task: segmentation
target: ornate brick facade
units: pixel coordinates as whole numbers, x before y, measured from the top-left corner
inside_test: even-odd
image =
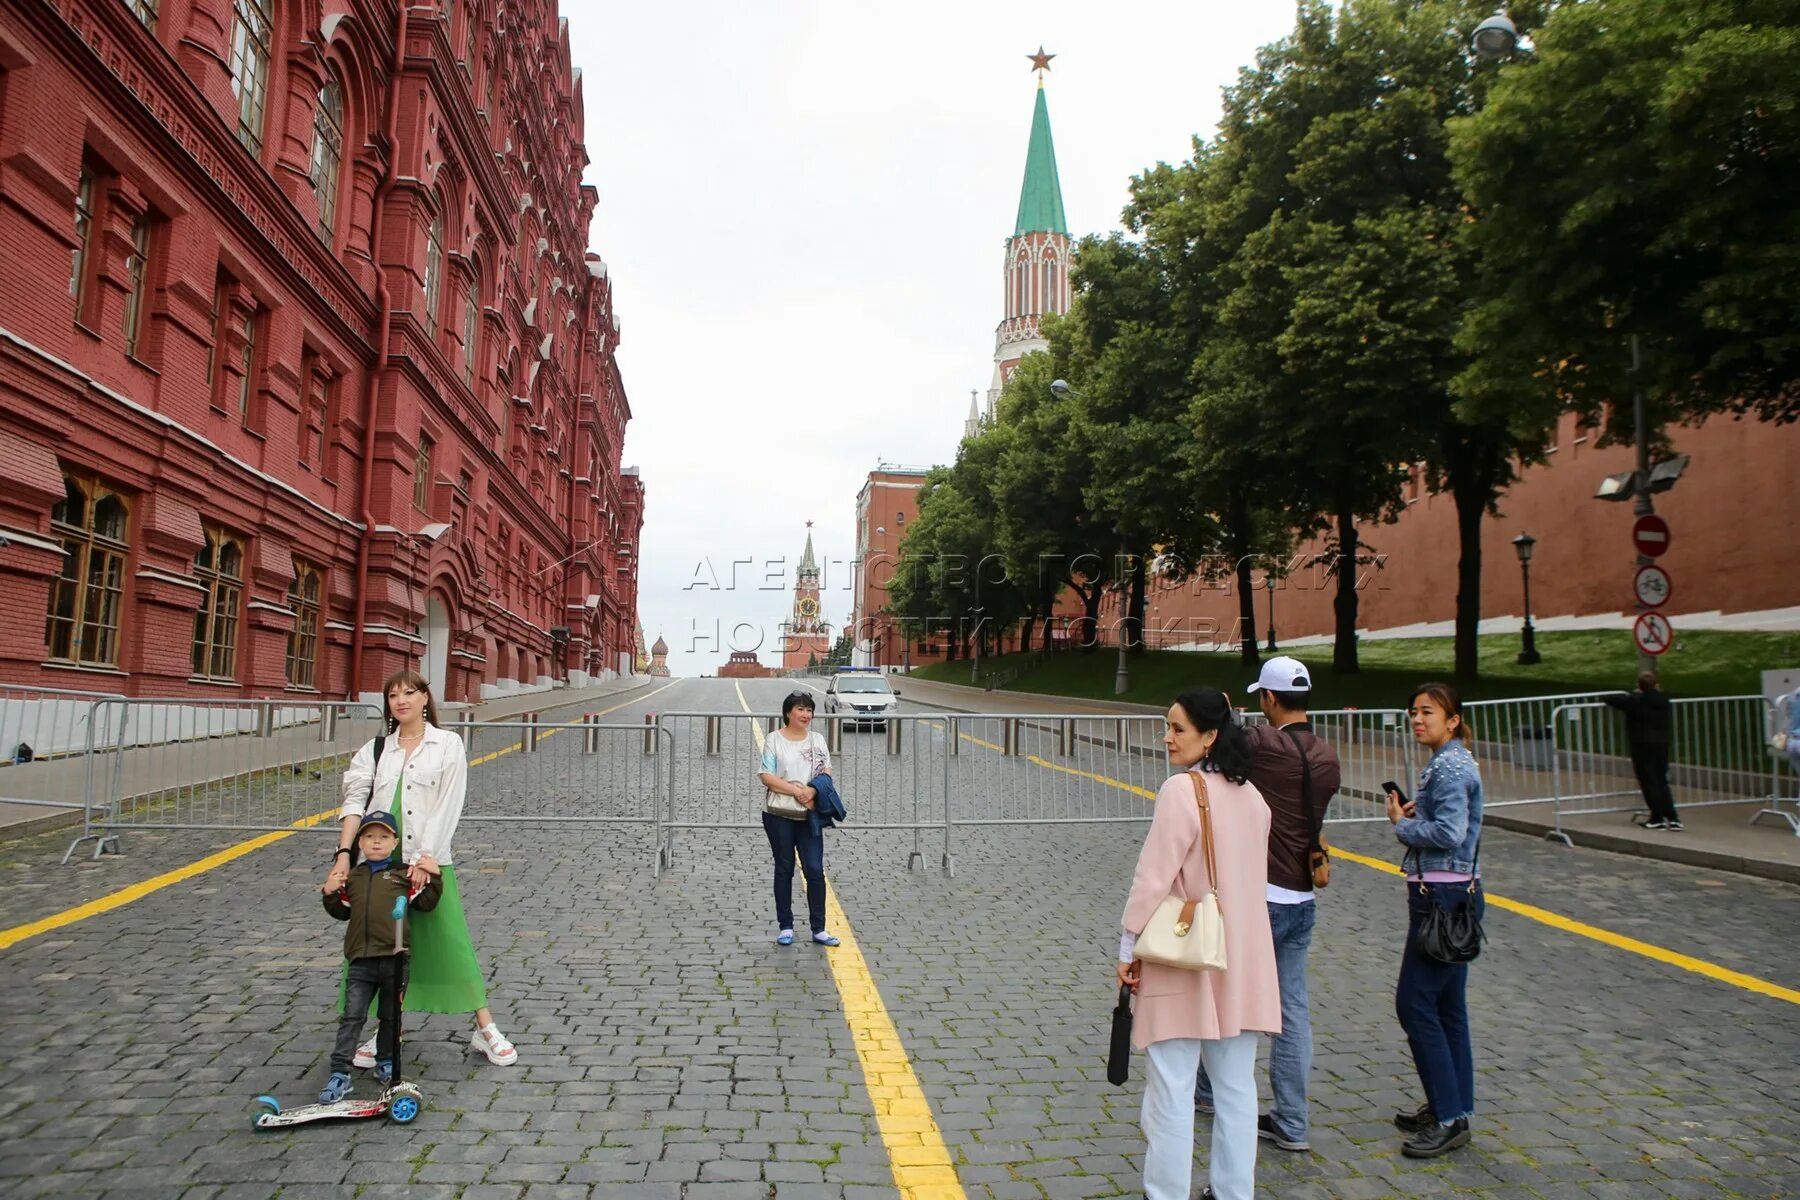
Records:
[[[460,0],[406,7],[389,0],[0,0],[0,377],[0,681],[156,695],[365,695],[400,666],[422,666],[449,700],[632,669],[643,481],[620,461],[629,408],[615,356],[620,329],[606,266],[586,245],[597,194],[584,184],[583,96],[554,0]]]

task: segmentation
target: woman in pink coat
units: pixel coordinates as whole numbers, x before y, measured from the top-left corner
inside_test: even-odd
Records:
[[[1257,1146],[1256,1035],[1280,1032],[1280,997],[1265,893],[1269,811],[1259,792],[1246,781],[1251,751],[1223,693],[1212,687],[1183,693],[1168,711],[1165,744],[1171,765],[1181,769],[1161,786],[1124,913],[1118,979],[1136,989],[1132,1040],[1147,1052],[1149,1066],[1141,1115],[1147,1140],[1143,1183],[1148,1200],[1189,1200],[1193,1157],[1195,1078],[1202,1058],[1214,1085],[1214,1112],[1208,1187],[1202,1195],[1220,1200],[1252,1200]],[[1193,971],[1135,960],[1134,944],[1165,896],[1199,900],[1216,887],[1223,922],[1227,969],[1223,971]],[[1210,880],[1202,843],[1200,802],[1209,804],[1218,880]],[[1205,788],[1202,802],[1190,776],[1197,773]]]

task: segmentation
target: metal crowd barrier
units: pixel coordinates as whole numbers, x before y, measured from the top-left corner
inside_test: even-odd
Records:
[[[469,764],[469,779],[462,823],[511,825],[541,823],[643,827],[654,874],[661,869],[663,776],[672,760],[668,732],[656,726],[620,722],[606,723],[590,714],[559,722],[544,722],[534,713],[517,720],[454,722],[445,726],[462,736]]]
[[[93,728],[116,728],[110,748],[95,747],[86,757],[84,829],[64,857],[65,863],[84,842],[94,841],[94,857],[118,848],[119,832],[152,829],[217,829],[275,831],[312,827],[335,831],[344,771],[353,753],[383,730],[381,706],[362,703],[119,698],[94,702]],[[663,762],[659,730],[634,725],[602,723],[591,717],[546,725],[530,713],[521,721],[448,723],[464,740],[470,766],[464,822],[579,822],[645,826],[648,847],[656,847]],[[652,752],[639,752],[648,737]]]
[[[1771,706],[1763,696],[1748,696],[1672,699],[1668,780],[1678,809],[1779,798],[1779,762],[1767,745]],[[1627,739],[1624,717],[1602,702],[1559,704],[1553,715],[1554,828],[1546,836],[1570,842],[1561,824],[1565,816],[1639,811],[1644,807]]]
[[[213,829],[274,830],[295,828],[336,807],[341,771],[353,752],[381,730],[382,707],[357,702],[178,698],[111,698],[92,701],[85,766],[83,830],[63,857],[65,864],[85,841],[94,841],[94,857],[118,848],[117,831],[136,829]]]

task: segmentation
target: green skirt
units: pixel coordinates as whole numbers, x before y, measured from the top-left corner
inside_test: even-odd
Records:
[[[487,1005],[484,981],[459,895],[453,865],[442,866],[443,892],[435,909],[409,914],[408,935],[411,945],[409,981],[403,999],[403,1011],[439,1013],[471,1013]],[[342,1012],[348,963],[339,990],[338,1007]]]

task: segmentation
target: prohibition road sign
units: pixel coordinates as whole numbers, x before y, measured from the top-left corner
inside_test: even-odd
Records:
[[[1648,609],[1658,609],[1668,602],[1672,591],[1672,585],[1668,572],[1659,566],[1646,565],[1638,568],[1634,580],[1635,597],[1640,605]]]
[[[1654,656],[1665,654],[1673,645],[1673,630],[1668,619],[1659,612],[1647,612],[1640,615],[1635,622],[1633,632],[1634,640],[1640,652]]]
[[[1670,530],[1666,520],[1654,514],[1648,514],[1639,517],[1634,524],[1632,537],[1635,547],[1640,554],[1653,558],[1659,557],[1668,550],[1670,543]]]

